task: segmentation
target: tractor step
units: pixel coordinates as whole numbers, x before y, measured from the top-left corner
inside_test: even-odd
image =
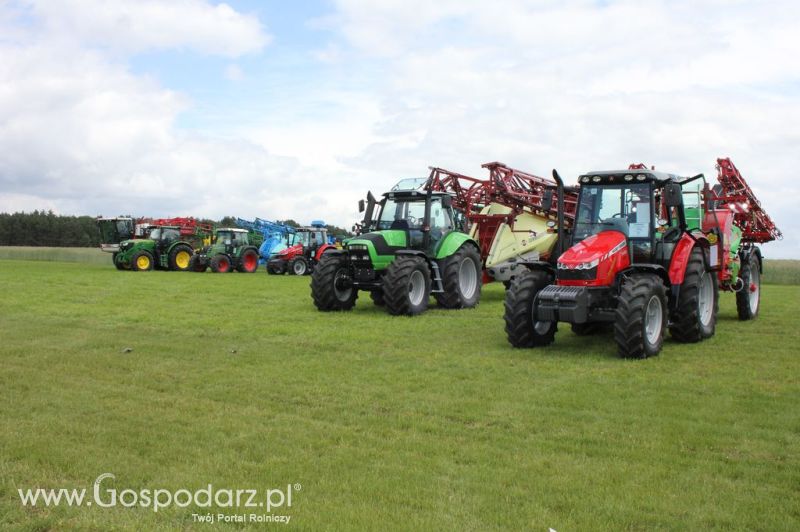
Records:
[[[435,261],[431,261],[432,270],[433,276],[432,278],[431,293],[443,293],[444,291],[439,264]]]

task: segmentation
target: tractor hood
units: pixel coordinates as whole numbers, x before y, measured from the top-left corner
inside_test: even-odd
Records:
[[[366,248],[368,252],[374,268],[379,269],[385,268],[394,258],[395,251],[407,248],[406,237],[406,231],[402,230],[385,230],[368,233],[349,239],[346,244],[346,248],[353,251]]]
[[[559,284],[607,285],[611,282],[615,273],[630,264],[626,242],[626,236],[619,231],[609,230],[588,237],[574,245],[562,254],[558,261],[558,274]]]
[[[281,258],[282,257],[294,254],[298,254],[302,253],[303,249],[302,244],[296,244],[292,246],[283,249],[277,253],[277,257]]]

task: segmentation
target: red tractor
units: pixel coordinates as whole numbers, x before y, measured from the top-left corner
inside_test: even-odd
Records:
[[[310,274],[325,252],[337,248],[330,242],[324,222],[315,222],[309,227],[304,227],[296,229],[294,234],[289,235],[289,246],[279,252],[267,262],[267,273],[272,274],[283,274],[287,272],[291,275],[305,275]]]
[[[628,170],[593,172],[579,177],[580,192],[570,248],[558,257],[555,270],[550,263],[532,262],[525,265],[529,271],[515,279],[506,294],[505,317],[507,337],[514,347],[544,346],[553,342],[558,322],[570,323],[575,334],[587,334],[604,327],[613,327],[616,344],[621,357],[643,358],[659,354],[667,328],[675,341],[698,342],[715,334],[719,289],[735,291],[750,311],[739,315],[741,319],[752,319],[757,315],[762,254],[753,243],[769,241],[781,235],[763,211],[747,205],[758,201],[750,194],[746,198],[726,173],[731,173],[721,158],[720,186],[711,191],[702,174],[687,178],[650,170],[642,165],[632,165]],[[737,209],[748,211],[751,226],[767,224],[772,229],[747,231],[735,223]]]

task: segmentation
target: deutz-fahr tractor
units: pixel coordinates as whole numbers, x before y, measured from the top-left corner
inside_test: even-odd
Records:
[[[375,228],[346,241],[343,249],[328,251],[312,275],[311,290],[314,303],[320,311],[349,310],[354,306],[360,290],[370,291],[374,304],[385,307],[391,315],[415,315],[426,311],[431,294],[443,308],[468,308],[477,306],[481,291],[481,262],[478,243],[465,233],[453,209],[451,196],[446,193],[418,190],[394,190],[383,195],[380,204],[380,213],[376,221],[371,221],[376,203],[370,193],[362,228]],[[359,208],[365,212],[363,199]]]
[[[280,251],[267,262],[267,274],[283,274],[287,272],[291,275],[305,275],[311,273],[320,261],[324,254],[337,248],[330,242],[325,224],[321,221],[313,221],[310,227],[295,228],[295,233],[287,235],[289,246]]]
[[[553,342],[558,321],[570,323],[575,334],[588,334],[605,326],[612,326],[619,354],[623,357],[642,358],[657,355],[661,349],[667,327],[674,340],[694,343],[713,336],[717,317],[719,288],[738,292],[737,299],[746,299],[751,313],[741,319],[754,318],[758,307],[758,274],[761,269],[760,251],[752,243],[742,241],[742,231],[733,224],[733,214],[725,203],[729,199],[711,192],[702,174],[689,178],[682,178],[638,166],[619,171],[592,172],[579,177],[580,193],[570,248],[560,255],[555,271],[550,264],[528,263],[528,272],[515,280],[506,294],[505,309],[506,332],[510,343],[517,347],[545,346]]]
[[[182,231],[180,227],[174,226],[157,226],[151,230],[148,238],[124,240],[120,244],[119,252],[114,256],[114,263],[118,269],[129,269],[135,271],[146,271],[154,269],[160,269],[178,271],[188,271],[193,251],[193,242]]]
[[[196,272],[205,272],[208,267],[215,273],[227,273],[235,270],[246,273],[255,273],[258,267],[259,255],[258,248],[259,242],[251,241],[252,234],[243,228],[218,228],[215,232],[211,245],[204,247],[196,252],[191,258],[190,269]]]

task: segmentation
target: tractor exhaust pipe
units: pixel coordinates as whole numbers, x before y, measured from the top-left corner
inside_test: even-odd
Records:
[[[564,186],[563,181],[555,168],[552,172],[553,177],[557,184],[557,222],[558,226],[557,231],[557,237],[558,239],[556,247],[556,262],[564,250],[565,243],[564,224]]]

